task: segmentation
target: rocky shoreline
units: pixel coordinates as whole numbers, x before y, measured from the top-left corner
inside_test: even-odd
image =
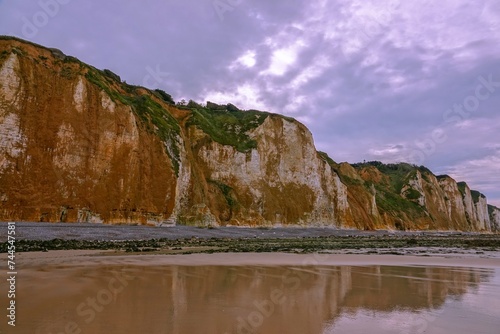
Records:
[[[85,224],[47,224],[43,226],[36,223],[17,223],[16,252],[27,252],[61,250],[113,250],[119,253],[178,254],[207,253],[247,253],[272,252],[305,253],[321,252],[349,254],[392,254],[396,255],[463,254],[486,255],[500,251],[500,234],[461,233],[457,232],[407,232],[340,230],[321,228],[275,228],[271,229],[253,228],[216,228],[206,229],[183,226],[160,228],[137,226],[108,226]],[[1,253],[7,252],[7,243],[2,233],[0,248]]]

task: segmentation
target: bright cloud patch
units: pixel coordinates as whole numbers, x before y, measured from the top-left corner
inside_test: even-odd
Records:
[[[396,144],[398,145],[389,145],[383,148],[379,149],[370,149],[368,152],[371,156],[377,159],[386,161],[397,162],[399,162],[405,160],[400,158],[402,158],[402,154],[404,150],[404,146],[400,144]]]
[[[250,50],[246,52],[241,56],[234,62],[231,64],[230,69],[235,69],[239,67],[250,68],[254,67],[256,63],[256,52],[251,50]]]
[[[216,91],[208,92],[205,96],[205,100],[220,104],[224,104],[231,103],[242,109],[248,109],[267,110],[265,105],[260,97],[260,93],[258,88],[249,84],[245,84],[237,87],[234,91],[224,92]]]
[[[281,76],[285,74],[290,67],[296,63],[298,54],[304,46],[303,42],[300,41],[295,44],[291,46],[286,47],[275,50],[272,54],[271,63],[268,69],[261,74],[265,75],[272,75]]]

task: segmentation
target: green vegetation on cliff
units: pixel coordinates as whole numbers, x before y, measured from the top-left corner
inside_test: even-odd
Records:
[[[420,193],[412,188],[407,189],[404,194],[406,198],[401,195],[403,187],[408,184],[409,180],[415,178],[417,171],[421,172],[423,176],[430,171],[426,168],[422,166],[417,166],[405,163],[391,164],[384,164],[378,161],[370,161],[351,165],[358,170],[369,167],[375,167],[384,175],[388,177],[389,183],[381,182],[374,183],[376,191],[376,201],[379,208],[382,212],[388,213],[396,217],[403,218],[407,217],[412,218],[422,217],[426,215],[426,209],[411,200],[415,200],[420,197]]]
[[[192,107],[192,116],[188,121],[188,125],[192,125],[196,126],[209,135],[211,139],[223,145],[229,145],[234,147],[239,151],[245,153],[257,147],[257,142],[248,136],[247,132],[261,125],[267,117],[272,114],[255,110],[243,111],[226,106],[214,107],[218,106],[212,103],[206,104],[212,108],[189,102],[188,107]]]
[[[121,83],[118,76],[109,70],[101,71],[90,66],[85,76],[88,80],[106,92],[114,101],[130,106],[151,132],[156,133],[167,145],[167,149],[177,173],[179,166],[179,157],[177,137],[180,133],[179,123],[165,108],[153,100],[149,94],[141,94],[141,90],[150,93],[166,103],[172,105],[176,104],[171,96],[162,90],[157,89],[152,91],[142,87]],[[257,147],[257,143],[247,135],[247,132],[261,125],[271,113],[253,110],[243,111],[230,104],[226,106],[220,106],[209,102],[206,107],[191,101],[187,106],[180,104],[176,107],[189,110],[193,113],[187,122],[187,126],[197,126],[213,140],[221,144],[233,146],[239,151],[245,153]]]
[[[432,174],[430,170],[423,166],[419,166],[413,165],[407,163],[389,164],[384,164],[379,161],[371,161],[367,162],[352,164],[353,167],[359,170],[360,169],[371,166],[375,167],[383,174],[389,177],[391,189],[398,194],[401,193],[403,187],[407,184],[409,180],[415,177],[417,171],[420,171],[424,179],[427,178],[427,173]]]
[[[477,191],[473,190],[471,190],[471,195],[474,203],[478,203],[480,198],[486,198],[483,194]]]
[[[233,188],[222,182],[215,180],[210,179],[206,181],[216,186],[221,192],[225,199],[228,206],[232,209],[238,204],[237,202],[232,195],[233,191]]]
[[[156,134],[165,142],[166,150],[172,161],[177,174],[180,161],[178,142],[180,131],[179,123],[166,108],[155,101],[153,96],[169,105],[176,105],[171,95],[160,89],[152,90],[143,87],[131,85],[121,81],[121,77],[108,69],[100,70],[89,65],[84,64],[74,57],[68,56],[58,49],[50,48],[9,36],[0,36],[0,39],[16,41],[34,46],[51,52],[54,57],[53,62],[61,65],[60,76],[69,79],[73,79],[77,76],[84,74],[89,81],[101,89],[116,103],[120,103],[131,107],[134,112],[140,119],[148,131]],[[276,114],[254,110],[242,111],[232,104],[222,105],[208,102],[206,107],[191,101],[187,106],[183,103],[176,104],[177,108],[190,110],[192,114],[186,125],[197,127],[206,133],[212,140],[221,144],[233,146],[239,151],[245,153],[257,147],[257,142],[249,137],[247,133],[262,124],[268,116]],[[0,60],[7,57],[12,51],[3,50],[0,55]],[[48,57],[39,57],[36,62],[46,62]],[[289,121],[295,120],[285,116],[279,115],[278,116]],[[70,64],[79,64],[78,70]],[[22,53],[22,49],[17,52]]]
[[[410,200],[416,200],[420,198],[421,196],[421,194],[416,190],[412,188],[408,188],[404,193],[405,197]]]
[[[479,192],[474,190],[470,190],[471,195],[474,203],[475,203],[479,202],[479,199],[482,198],[487,198],[483,194]],[[461,192],[462,196],[465,196],[466,192],[466,187],[468,187],[466,183],[464,182],[459,182],[457,183],[459,191]]]
[[[466,188],[467,186],[466,182],[458,182],[457,185],[459,190],[462,195],[462,197],[464,197],[466,192]]]
[[[152,99],[150,95],[140,92],[140,90],[144,90],[151,93],[151,92],[141,87],[126,84],[121,82],[118,76],[108,70],[101,71],[94,68],[89,67],[86,76],[87,79],[107,93],[114,102],[123,104],[131,107],[134,112],[141,120],[148,131],[159,136],[165,144],[165,148],[167,153],[171,159],[176,175],[179,171],[180,161],[179,144],[180,128],[176,119],[161,105]]]
[[[319,156],[319,157],[329,164],[329,165],[332,169],[339,177],[340,178],[342,183],[348,186],[351,185],[351,186],[358,185],[362,185],[365,183],[361,180],[352,178],[348,176],[341,172],[340,167],[340,165],[330,158],[326,152],[319,151],[317,152]]]

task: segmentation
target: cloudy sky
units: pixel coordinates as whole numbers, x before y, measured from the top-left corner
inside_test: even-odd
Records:
[[[448,174],[485,193],[491,203],[500,206],[500,2],[496,0],[423,0],[415,1],[393,0],[160,0],[127,1],[120,0],[0,0],[0,34],[13,35],[61,50],[99,68],[111,69],[129,83],[164,89],[177,99],[231,103],[245,109],[260,109],[295,117],[311,129],[318,149],[327,152],[336,161],[357,162],[367,160],[390,162],[404,161],[427,166],[437,174]]]

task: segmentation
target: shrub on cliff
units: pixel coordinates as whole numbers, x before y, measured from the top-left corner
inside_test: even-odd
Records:
[[[171,95],[160,89],[155,89],[154,91],[156,94],[158,96],[164,101],[170,104],[175,105],[175,102]]]

